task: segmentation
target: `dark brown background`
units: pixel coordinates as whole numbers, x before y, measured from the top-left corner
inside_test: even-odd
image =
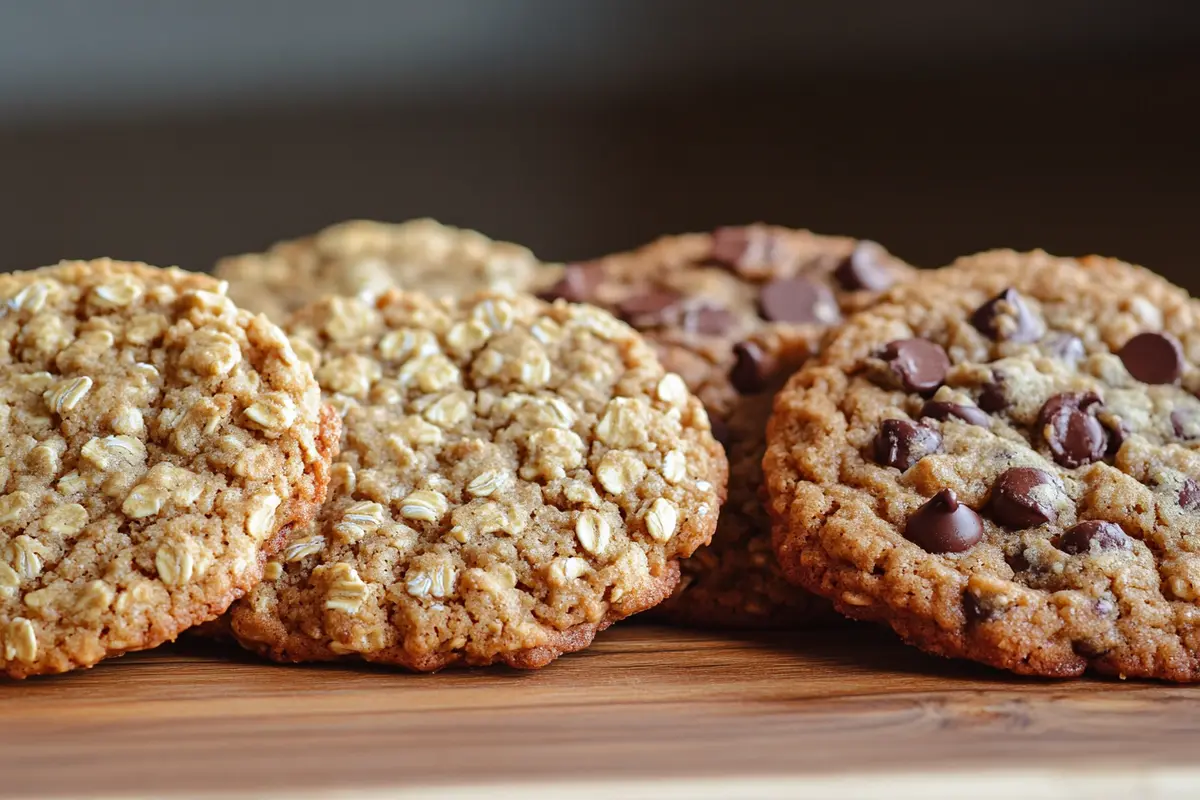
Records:
[[[294,83],[255,92],[172,95],[169,81],[147,94],[105,83],[113,102],[83,92],[89,103],[0,103],[0,225],[7,269],[100,254],[204,268],[222,254],[253,249],[353,216],[397,220],[424,214],[528,244],[546,259],[583,258],[630,246],[663,233],[758,219],[878,239],[913,262],[936,266],[961,253],[1002,245],[1075,254],[1098,252],[1144,263],[1199,291],[1192,237],[1200,204],[1200,161],[1195,113],[1200,97],[1197,15],[1156,17],[1155,4],[1076,5],[1076,16],[1030,10],[996,30],[970,10],[940,18],[954,3],[915,3],[928,12],[875,21],[866,35],[832,3],[695,3],[683,36],[659,13],[652,43],[631,36],[618,19],[602,30],[576,32],[579,48],[604,35],[613,45],[599,66],[575,69],[559,40],[540,67],[507,81],[487,59],[462,58],[446,91],[418,91],[424,68],[341,91],[326,80],[307,92],[303,70]],[[719,12],[763,17],[729,27]],[[647,66],[624,56],[658,47]],[[562,69],[572,80],[538,82]],[[512,3],[535,15],[542,3]],[[1087,20],[1111,22],[1097,34]],[[902,34],[921,46],[904,48]]]

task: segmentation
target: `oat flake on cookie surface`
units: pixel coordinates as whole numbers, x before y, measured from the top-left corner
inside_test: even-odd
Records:
[[[283,662],[351,657],[422,670],[500,662],[531,669],[589,645],[596,632],[667,597],[679,579],[678,562],[711,538],[725,487],[727,465],[702,406],[632,329],[596,308],[559,302],[550,304],[526,295],[483,295],[459,302],[391,291],[372,303],[331,297],[299,312],[287,327],[302,357],[310,360],[328,398],[344,415],[342,451],[334,466],[330,499],[313,525],[295,529],[278,558],[268,566],[268,580],[235,605],[230,616],[233,633],[245,646]]]
[[[214,269],[217,277],[228,280],[230,297],[241,306],[283,323],[290,312],[328,295],[355,296],[369,300],[392,288],[410,289],[435,297],[461,297],[485,290],[508,292],[535,291],[553,283],[559,276],[558,266],[541,263],[528,248],[512,243],[493,240],[476,231],[444,225],[432,219],[423,218],[395,224],[364,220],[354,220],[333,225],[311,236],[275,244],[265,252],[232,256],[220,260]]]
[[[177,270],[102,260],[0,275],[0,426],[0,668],[15,678],[93,665],[107,656],[153,647],[220,613],[261,578],[266,553],[279,546],[281,528],[308,520],[324,497],[339,425],[330,408],[322,409],[317,381],[277,326],[234,307],[218,280]]]
[[[967,258],[889,293],[882,304],[851,319],[789,383],[776,399],[765,464],[779,562],[790,578],[828,598],[847,616],[889,623],[907,641],[933,653],[976,660],[1020,673],[1070,677],[1088,670],[1114,675],[1188,681],[1200,678],[1200,405],[1200,306],[1182,290],[1141,268],[1100,257],[1064,259],[1037,252],[994,251]]]

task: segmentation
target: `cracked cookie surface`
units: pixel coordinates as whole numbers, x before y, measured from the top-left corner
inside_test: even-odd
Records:
[[[721,228],[710,234],[668,236],[633,251],[565,267],[562,279],[544,294],[603,306],[636,327],[656,348],[666,367],[680,374],[705,403],[727,450],[730,464],[729,494],[712,543],[681,564],[683,576],[677,594],[652,613],[672,621],[700,625],[767,627],[813,622],[830,616],[827,603],[783,579],[771,551],[769,522],[760,498],[766,423],[773,395],[793,369],[812,353],[827,327],[868,304],[877,293],[913,272],[875,243],[765,225]]]
[[[313,524],[295,530],[261,585],[233,607],[231,630],[243,645],[280,661],[326,660],[346,656],[422,670],[500,662],[533,669],[588,645],[598,630],[662,601],[678,582],[678,563],[711,537],[724,493],[727,465],[702,406],[677,375],[666,372],[636,332],[599,309],[519,295],[484,295],[460,302],[390,291],[373,303],[331,297],[299,312],[286,327],[302,356],[309,359],[329,401],[343,413],[344,435],[328,501]]]
[[[527,248],[511,243],[493,240],[476,231],[448,226],[426,218],[396,224],[362,220],[336,224],[308,237],[277,243],[265,252],[227,257],[216,264],[214,275],[229,282],[229,296],[241,306],[282,323],[291,312],[326,295],[357,296],[369,301],[391,288],[411,289],[433,296],[460,297],[484,290],[510,292],[535,291],[552,283],[558,276],[557,266],[541,263]]]
[[[789,577],[830,600],[850,617],[886,622],[910,643],[940,655],[969,658],[1028,675],[1069,676],[1085,672],[1186,681],[1200,678],[1200,548],[1195,535],[1200,507],[1200,308],[1186,293],[1141,268],[1103,258],[1059,259],[1040,253],[997,251],[973,256],[888,293],[882,304],[850,320],[779,394],[769,429],[765,467],[779,561]]]
[[[110,655],[152,647],[175,638],[184,629],[219,615],[261,577],[265,554],[277,547],[280,528],[308,520],[324,497],[339,424],[329,408],[322,409],[318,384],[278,327],[233,306],[220,283],[207,276],[104,260],[72,263],[0,277],[0,423],[4,448],[0,460],[0,668],[15,678],[89,666]]]

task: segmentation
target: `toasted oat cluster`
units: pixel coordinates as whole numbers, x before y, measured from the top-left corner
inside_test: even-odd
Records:
[[[882,304],[852,319],[827,341],[824,352],[795,375],[777,398],[765,464],[778,557],[788,576],[829,599],[846,615],[888,623],[908,641],[935,653],[970,658],[1022,673],[1065,676],[1092,670],[1109,674],[1182,680],[1200,679],[1200,561],[1195,534],[1200,524],[1200,305],[1176,287],[1138,267],[1107,259],[1059,259],[1040,252],[994,251],[965,259],[889,293]]]
[[[340,411],[345,427],[329,500],[313,524],[296,527],[279,556],[267,565],[267,580],[233,607],[231,630],[242,643],[277,660],[298,661],[350,656],[422,670],[497,662],[532,668],[589,644],[596,632],[667,597],[679,578],[678,562],[711,538],[724,492],[727,464],[701,404],[632,329],[598,309],[518,295],[485,294],[460,302],[392,291],[372,303],[331,297],[299,312],[287,327],[301,357],[311,363],[328,400]]]
[[[0,420],[4,445],[0,461],[0,669],[15,677],[87,667],[109,655],[156,646],[192,625],[217,616],[261,577],[265,554],[277,548],[282,528],[307,521],[324,498],[338,427],[335,415],[323,413],[317,384],[278,326],[234,308],[220,283],[206,276],[102,259],[0,276]]]
[[[306,238],[278,243],[265,252],[224,258],[216,265],[215,274],[229,282],[229,295],[238,305],[281,322],[295,309],[329,295],[360,297],[368,301],[393,287],[414,290],[436,297],[460,297],[484,290],[511,292],[537,290],[554,282],[560,273],[556,266],[540,263],[531,251],[520,245],[493,240],[476,231],[446,226],[428,218],[396,224],[359,220],[337,224]]]

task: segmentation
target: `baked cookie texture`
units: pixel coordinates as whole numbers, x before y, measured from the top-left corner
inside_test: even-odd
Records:
[[[1088,670],[1111,675],[1190,681],[1200,677],[1200,545],[1195,538],[1200,516],[1200,306],[1179,289],[1139,267],[1099,257],[1070,260],[1036,252],[995,251],[967,258],[888,293],[882,304],[849,320],[789,382],[776,400],[765,463],[776,552],[787,577],[830,600],[846,616],[889,623],[905,640],[935,654],[972,659],[1026,675],[1073,676]]]
[[[340,424],[331,409],[322,407],[318,385],[279,327],[235,307],[219,282],[205,276],[101,259],[0,276],[0,423],[4,448],[0,457],[0,669],[14,677],[61,672],[174,639],[182,630],[217,616],[261,578],[265,556],[279,547],[282,528],[307,522],[324,499]]]
[[[458,301],[392,291],[371,302],[331,297],[297,313],[286,329],[344,419],[344,434],[329,500],[314,523],[296,529],[260,586],[232,608],[232,633],[247,647],[278,661],[305,661],[353,657],[425,671],[456,665],[506,664],[533,669],[588,645],[598,630],[667,598],[678,580],[678,562],[711,538],[725,490],[727,463],[701,404],[632,329],[596,308],[517,295],[486,294]]]
[[[909,276],[913,270],[872,242],[759,224],[663,238],[634,251],[565,267],[562,278],[544,295],[600,305],[634,326],[654,345],[667,369],[680,374],[706,405],[728,454],[730,466],[729,494],[713,542],[682,564],[683,577],[676,595],[654,611],[655,615],[683,624],[749,627],[785,626],[832,618],[827,603],[786,581],[775,564],[770,541],[770,525],[760,497],[766,424],[773,396],[790,373],[813,352],[828,327],[841,321],[844,315],[867,306],[880,291]]]
[[[292,311],[328,295],[360,297],[369,301],[391,288],[405,288],[437,297],[466,297],[482,290],[507,292],[538,291],[559,278],[559,266],[540,262],[528,248],[511,243],[493,240],[478,232],[445,225],[424,217],[396,224],[357,219],[334,225],[308,237],[277,243],[265,252],[227,257],[216,263],[214,275],[229,282],[229,295],[238,305],[282,323]]]

